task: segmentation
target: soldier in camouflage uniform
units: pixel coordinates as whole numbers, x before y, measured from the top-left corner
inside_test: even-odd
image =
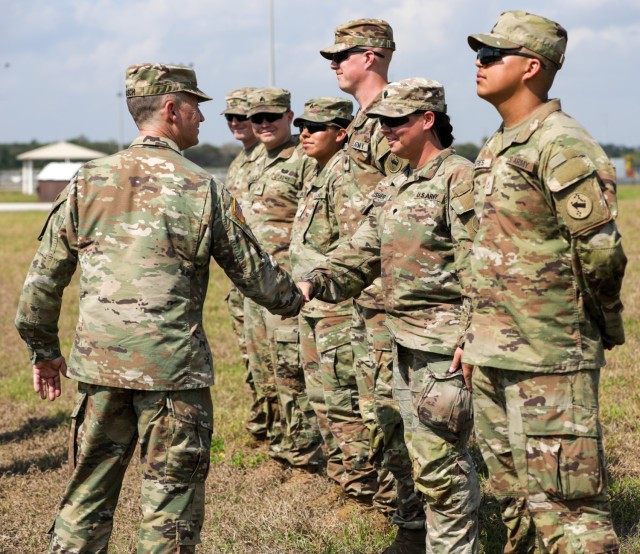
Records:
[[[240,208],[221,183],[182,156],[180,151],[196,144],[202,116],[198,104],[211,98],[198,89],[195,74],[190,67],[155,64],[129,66],[126,76],[126,101],[141,134],[128,149],[84,165],[55,202],[40,237],[42,241],[26,279],[15,322],[32,355],[34,390],[53,401],[61,393],[60,374],[79,380],[76,405],[73,409],[69,458],[71,476],[51,532],[50,552],[106,553],[123,476],[137,443],[140,444],[143,476],[141,496],[142,517],[138,545],[138,553],[195,552],[204,516],[204,484],[208,471],[213,418],[209,386],[213,385],[213,362],[201,319],[208,281],[210,257],[214,258],[241,291],[277,314],[295,315],[303,301],[293,282],[260,247],[245,222]],[[79,319],[68,367],[60,350],[57,325],[63,292],[77,266],[81,265]]]
[[[368,460],[369,432],[360,415],[350,333],[352,305],[350,300],[334,305],[315,300],[299,315],[301,352],[308,397],[317,415],[327,451],[327,475],[340,484],[345,493],[362,502],[371,503],[377,480],[377,473]],[[292,231],[290,254],[294,279],[298,279],[325,260],[328,253],[336,247],[340,236],[338,213],[343,212],[342,202],[346,199],[342,193],[344,154],[342,147],[347,135],[345,130],[352,118],[353,103],[349,100],[331,97],[318,97],[305,102],[303,115],[294,120],[294,125],[301,129],[300,139],[306,154],[317,161],[314,173],[304,187]]]
[[[245,302],[245,329],[250,368],[258,394],[267,399],[269,412],[275,422],[270,431],[270,455],[280,461],[311,471],[317,471],[322,461],[322,441],[316,416],[309,402],[305,388],[304,374],[299,358],[298,322],[296,318],[284,320],[271,314],[247,298]],[[290,269],[289,251],[290,235],[305,173],[312,169],[311,159],[305,157],[297,136],[291,136],[292,112],[290,108],[290,92],[282,88],[268,87],[255,90],[249,96],[249,116],[255,133],[267,151],[261,158],[257,168],[258,179],[250,183],[248,200],[250,208],[245,212],[248,222],[263,248],[285,268]]]
[[[400,528],[397,539],[397,548],[411,548],[403,543],[423,545],[424,541],[424,516],[421,500],[417,498],[411,474],[411,463],[403,437],[403,423],[397,404],[392,397],[392,371],[391,338],[385,324],[386,317],[380,284],[378,279],[354,301],[352,329],[352,339],[358,384],[360,411],[370,431],[370,452],[379,469],[379,487],[374,497],[374,505],[386,514],[393,514],[393,520]],[[346,22],[336,28],[334,44],[322,50],[321,55],[330,60],[341,90],[353,95],[359,103],[359,109],[348,131],[344,169],[348,176],[343,188],[346,198],[342,210],[341,236],[348,240],[363,219],[363,213],[374,201],[373,192],[378,183],[387,175],[397,174],[406,164],[390,151],[377,119],[366,117],[364,111],[376,98],[388,82],[388,70],[395,46],[392,28],[386,21],[374,19],[363,19]]]
[[[620,289],[626,263],[615,221],[617,213],[615,172],[603,151],[582,126],[561,111],[560,100],[548,98],[548,92],[564,60],[568,33],[562,26],[543,17],[520,11],[503,12],[490,34],[471,35],[467,42],[477,53],[477,94],[495,106],[504,122],[483,147],[475,164],[475,189],[481,198],[481,221],[471,257],[473,310],[464,348],[465,371],[473,374],[474,405],[478,440],[489,469],[491,487],[499,500],[508,538],[505,552],[596,553],[618,553],[618,541],[611,522],[600,424],[598,420],[598,388],[600,368],[605,364],[604,351],[624,342]]]
[[[242,208],[246,213],[249,183],[257,178],[256,170],[258,161],[265,153],[265,149],[253,132],[253,128],[247,116],[248,108],[248,101],[247,96],[256,87],[243,87],[229,92],[225,98],[226,106],[222,113],[225,117],[229,128],[235,138],[242,142],[243,148],[229,166],[225,181],[225,185],[231,194],[241,203]],[[246,370],[246,381],[250,388],[252,400],[249,418],[245,425],[252,436],[258,440],[266,439],[268,427],[273,423],[267,421],[268,413],[264,405],[264,398],[258,398],[248,366],[248,358],[244,334],[244,297],[236,287],[232,287],[226,299],[227,306],[232,319],[232,323]]]
[[[307,275],[299,286],[308,297],[329,301],[340,301],[358,294],[380,275],[387,318],[386,323],[393,338],[394,354],[393,391],[403,417],[406,442],[413,461],[413,475],[417,488],[423,493],[427,515],[427,552],[463,553],[478,552],[478,514],[480,494],[476,471],[467,447],[473,424],[471,393],[466,387],[459,364],[455,372],[450,371],[456,347],[465,328],[465,292],[469,279],[469,255],[475,223],[472,180],[473,165],[450,149],[453,138],[445,104],[443,87],[435,81],[415,78],[389,84],[366,111],[367,116],[378,118],[391,150],[409,160],[409,167],[398,175],[384,179],[375,190],[376,203],[352,238],[335,249],[324,264]],[[426,551],[423,543],[420,549],[405,547],[396,552]]]

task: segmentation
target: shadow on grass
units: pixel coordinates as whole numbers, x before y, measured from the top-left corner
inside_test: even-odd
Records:
[[[32,458],[17,460],[8,465],[0,466],[0,476],[19,475],[24,475],[36,470],[43,472],[45,471],[59,469],[67,460],[67,455],[66,450],[58,454],[47,454],[36,458]]]
[[[67,416],[63,413],[58,413],[49,417],[28,418],[19,429],[6,432],[0,433],[0,445],[12,442],[33,438],[34,434],[48,431],[56,428],[65,423]]]
[[[609,491],[611,499],[612,518],[616,532],[620,538],[637,536],[640,530],[640,480],[629,477],[624,477],[620,479],[611,479]]]

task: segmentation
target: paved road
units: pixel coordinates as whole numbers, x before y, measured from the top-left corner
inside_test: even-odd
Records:
[[[42,203],[36,202],[20,203],[16,202],[14,203],[9,202],[5,203],[0,203],[0,212],[32,211],[49,211],[51,207],[51,203]]]

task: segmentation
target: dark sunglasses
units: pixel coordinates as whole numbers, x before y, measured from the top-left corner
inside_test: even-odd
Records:
[[[285,112],[281,113],[258,113],[251,116],[250,117],[251,122],[255,124],[262,124],[265,119],[268,123],[272,123],[282,118]]]
[[[386,126],[392,128],[398,127],[404,125],[409,122],[411,116],[407,115],[407,116],[394,117],[384,116],[379,116],[378,118],[381,124]]]
[[[241,123],[247,121],[248,117],[246,115],[232,114],[224,114],[227,121],[228,122],[232,122],[234,118],[237,122]]]
[[[302,122],[297,126],[301,132],[306,129],[309,134],[313,134],[317,132],[321,132],[325,131],[330,127],[339,128],[338,126],[329,124],[322,123],[306,122]]]
[[[385,56],[379,52],[368,49],[357,47],[346,50],[332,54],[331,59],[333,63],[339,64],[345,61],[350,55],[357,53],[361,53],[371,51],[376,57],[384,58]]]
[[[503,57],[508,56],[518,56],[533,59],[537,59],[540,63],[543,69],[548,69],[545,63],[535,56],[518,50],[508,49],[501,49],[490,47],[480,47],[477,52],[477,58],[481,65],[485,66],[496,62],[502,60]]]

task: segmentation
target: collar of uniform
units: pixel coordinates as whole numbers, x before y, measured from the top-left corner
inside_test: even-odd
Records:
[[[279,160],[287,160],[292,156],[298,144],[299,139],[299,135],[294,135],[285,143],[271,150],[266,150],[266,162],[265,166],[269,166]]]
[[[151,136],[139,136],[131,143],[130,147],[145,147],[168,148],[174,150],[179,153],[181,153],[180,149],[176,143],[170,139],[165,137]]]
[[[408,180],[412,182],[416,180],[430,180],[434,177],[440,166],[446,158],[455,153],[454,148],[446,148],[439,152],[437,156],[422,166],[412,171],[412,173]]]
[[[258,158],[265,153],[265,148],[263,143],[257,142],[244,151],[246,156],[246,162],[255,162],[257,158]]]
[[[533,134],[540,127],[544,121],[550,114],[561,110],[560,99],[553,99],[544,103],[538,108],[525,120],[518,124],[519,130],[513,139],[508,141],[503,140],[502,149],[506,148],[515,143],[520,144],[526,143]],[[502,133],[504,138],[504,127],[502,127]]]

